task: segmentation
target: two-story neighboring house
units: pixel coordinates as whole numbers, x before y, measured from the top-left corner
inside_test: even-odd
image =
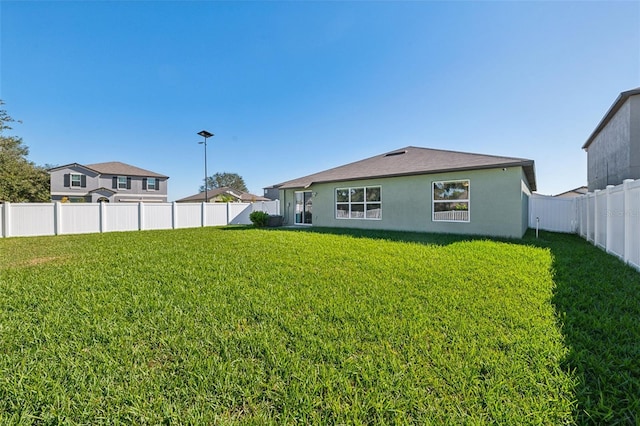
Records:
[[[605,189],[607,185],[619,185],[626,179],[640,179],[640,87],[620,94],[583,146],[587,153],[588,173],[588,190]]]
[[[87,202],[167,202],[167,186],[169,177],[161,174],[119,162],[108,162],[85,165],[74,163],[49,169],[52,201]]]

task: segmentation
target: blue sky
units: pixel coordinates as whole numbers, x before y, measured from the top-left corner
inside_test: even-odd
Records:
[[[196,193],[204,174],[202,138],[196,133],[204,128],[217,135],[208,142],[208,171],[240,173],[253,193],[262,194],[263,187],[409,145],[534,159],[539,193],[554,194],[586,184],[586,153],[580,148],[620,92],[640,86],[640,2],[416,2],[363,2],[65,1],[4,1],[0,1],[0,94],[10,115],[23,121],[12,130],[30,149],[29,159],[39,165],[120,161],[169,175],[169,201]]]

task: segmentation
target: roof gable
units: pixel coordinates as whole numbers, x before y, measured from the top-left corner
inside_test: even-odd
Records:
[[[597,136],[631,96],[640,95],[640,88],[637,88],[623,92],[620,93],[620,94],[606,113],[605,115],[584,144],[581,148],[586,150],[591,144]]]
[[[523,167],[529,186],[532,191],[536,190],[535,172],[533,160],[511,157],[507,157],[434,149],[409,146],[372,157],[278,184],[273,186],[281,189],[294,188],[305,188],[315,183],[343,181],[378,178],[439,173],[456,171],[509,167],[516,166]]]

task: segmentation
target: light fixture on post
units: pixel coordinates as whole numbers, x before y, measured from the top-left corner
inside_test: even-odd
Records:
[[[209,132],[205,130],[203,130],[197,133],[204,138],[204,142],[197,142],[200,144],[204,144],[204,171],[205,175],[204,182],[205,194],[204,203],[208,202],[208,185],[207,178],[208,180],[207,171],[207,138],[215,136],[214,134]]]

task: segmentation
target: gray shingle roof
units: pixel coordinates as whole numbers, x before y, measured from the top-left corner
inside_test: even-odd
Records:
[[[536,188],[534,161],[521,158],[496,156],[425,148],[410,146],[313,174],[281,183],[273,186],[281,189],[296,188],[306,188],[315,183],[331,182],[401,176],[428,174],[480,169],[500,168],[518,166],[523,167],[530,189],[535,192]]]
[[[112,175],[129,176],[158,177],[156,178],[169,178],[167,176],[120,162],[107,162],[103,163],[89,164],[85,166],[102,174]]]

